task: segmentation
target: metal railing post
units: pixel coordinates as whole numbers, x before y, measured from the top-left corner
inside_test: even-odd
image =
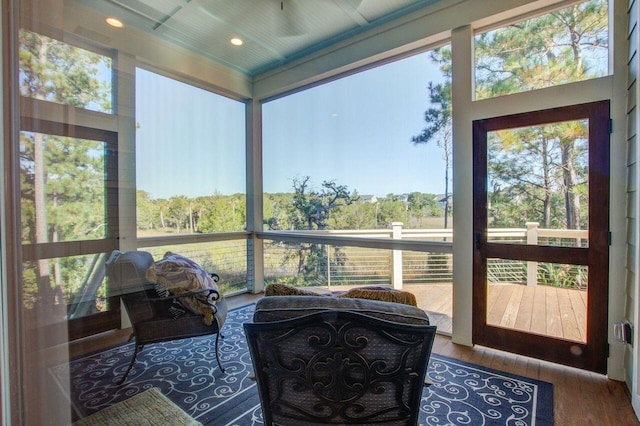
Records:
[[[326,261],[327,267],[327,287],[330,288],[331,286],[331,276],[330,257],[330,252],[331,246],[327,245],[326,244],[327,258],[327,263]]]
[[[526,230],[527,244],[532,245],[538,245],[538,232],[539,222],[526,222]],[[537,286],[537,278],[538,262],[531,261],[527,261],[527,286]]]
[[[394,289],[402,289],[403,285],[403,273],[402,250],[398,250],[394,249],[393,251],[392,249],[391,282]],[[392,230],[392,239],[402,239],[402,232],[403,222],[391,222]]]

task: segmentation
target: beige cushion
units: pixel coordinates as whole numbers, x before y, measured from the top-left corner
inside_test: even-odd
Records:
[[[262,298],[257,302],[253,320],[257,322],[269,322],[287,319],[329,310],[344,310],[359,313],[394,322],[410,324],[429,325],[429,318],[424,311],[416,307],[403,304],[364,299],[323,297],[315,296],[273,296]]]
[[[417,301],[414,294],[406,291],[383,287],[360,287],[349,290],[346,292],[337,296],[338,297],[351,298],[356,298],[376,300],[398,303],[414,306],[417,306]]]
[[[289,285],[276,283],[277,284],[268,284],[266,287],[264,292],[265,296],[285,296],[289,295],[292,296],[297,295],[318,296],[323,294],[308,290],[307,290],[292,286]]]

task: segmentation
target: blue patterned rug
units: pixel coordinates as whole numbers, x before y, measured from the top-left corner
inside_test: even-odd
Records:
[[[124,400],[145,390],[155,387],[192,417],[204,424],[217,426],[232,425],[245,426],[262,424],[260,404],[255,382],[250,379],[251,364],[241,324],[252,319],[254,304],[230,311],[223,329],[224,340],[220,340],[221,360],[227,372],[222,373],[217,366],[212,337],[202,337],[145,346],[124,385],[119,388],[116,382],[126,369],[131,358],[134,344],[124,344],[53,367],[50,372],[59,383],[70,383],[72,407],[80,418]],[[434,384],[424,390],[420,416],[420,425],[485,425],[542,426],[553,425],[553,390],[551,384],[486,368],[433,354],[427,374]]]

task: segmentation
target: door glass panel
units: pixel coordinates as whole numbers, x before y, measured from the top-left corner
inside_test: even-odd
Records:
[[[107,220],[105,179],[107,175],[105,142],[22,131],[20,135],[21,208],[22,216],[22,241],[26,244],[61,242],[105,238],[108,232]]]
[[[487,295],[487,325],[506,328],[579,342],[586,342],[587,266],[551,263],[518,261],[494,258],[488,259],[487,268],[488,272]]]
[[[579,120],[551,124],[488,132],[487,197],[488,241],[496,242],[571,247],[588,247],[588,120]]]

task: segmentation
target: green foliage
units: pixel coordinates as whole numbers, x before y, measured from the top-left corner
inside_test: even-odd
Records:
[[[588,128],[585,121],[570,122],[489,133],[488,146],[489,224],[494,227],[522,226],[523,221],[537,221],[544,228],[581,229],[587,225],[587,151]],[[608,39],[607,2],[603,0],[592,0],[569,6],[551,13],[517,23],[477,36],[475,45],[476,63],[476,97],[483,98],[530,90],[592,78],[607,72],[606,67],[596,65],[607,63]]]
[[[492,227],[521,227],[523,221],[539,221],[541,228],[557,228],[580,229],[587,224],[587,210],[580,207],[587,205],[587,131],[587,122],[577,121],[494,132],[490,133],[488,143],[489,220]]]
[[[601,75],[608,70],[597,67],[598,63],[606,63],[608,44],[607,0],[592,0],[570,6],[557,11],[478,35],[475,43],[476,65],[476,95],[479,99],[530,90],[582,80]]]
[[[430,107],[426,111],[424,115],[425,125],[421,133],[411,138],[411,142],[415,144],[424,144],[435,142],[442,150],[445,163],[445,172],[444,181],[445,185],[444,204],[444,228],[448,228],[448,218],[450,213],[449,184],[449,176],[452,169],[453,157],[452,107],[452,89],[451,52],[450,46],[436,49],[430,53],[433,62],[438,64],[444,79],[444,83],[429,82],[427,87]]]
[[[111,59],[106,57],[36,33],[21,29],[19,35],[20,91],[22,96],[60,103],[76,107],[89,109],[104,112],[111,112],[111,83],[109,79],[104,80],[100,78],[100,67],[111,68]]]
[[[331,214],[339,214],[342,207],[352,204],[358,200],[359,196],[355,192],[351,194],[345,185],[339,185],[334,181],[326,181],[322,182],[322,189],[318,191],[311,186],[311,178],[308,176],[300,178],[294,178],[293,183],[294,195],[291,203],[289,207],[289,214],[292,220],[293,229],[302,230],[310,230],[315,229],[322,230],[327,229],[329,220]]]
[[[564,264],[538,263],[538,284],[548,285],[558,287],[564,287],[580,289],[586,289],[587,283],[587,272],[585,267]]]

